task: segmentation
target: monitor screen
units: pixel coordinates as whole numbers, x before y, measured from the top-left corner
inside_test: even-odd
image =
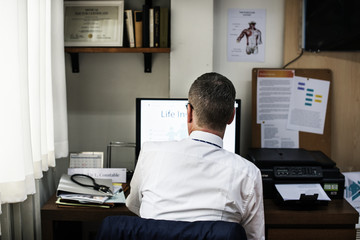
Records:
[[[180,140],[188,137],[187,122],[187,111],[186,106],[188,99],[168,98],[161,99],[157,98],[136,98],[136,157],[138,157],[142,144],[147,141],[163,141]],[[227,126],[224,137],[223,148],[234,153],[240,154],[240,124],[241,102],[238,98],[234,104],[236,109],[235,117],[233,122]]]

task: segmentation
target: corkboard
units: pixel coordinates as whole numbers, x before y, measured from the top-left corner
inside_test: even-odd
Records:
[[[329,96],[327,106],[324,130],[324,134],[318,134],[303,132],[299,132],[299,147],[308,150],[319,150],[331,158],[331,95],[332,97],[331,90],[332,86],[331,85],[332,74],[331,70],[327,69],[287,69],[265,68],[267,69],[254,68],[252,72],[252,147],[257,148],[261,148],[261,125],[256,123],[257,115],[256,117],[257,95],[257,76],[259,70],[295,70],[295,76],[299,76],[322,80],[330,81],[330,85]]]

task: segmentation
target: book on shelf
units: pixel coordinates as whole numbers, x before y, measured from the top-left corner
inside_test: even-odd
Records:
[[[135,34],[135,47],[139,48],[143,46],[143,12],[141,11],[135,10],[134,13],[134,18],[135,26],[134,24]]]
[[[154,10],[155,9],[151,8],[149,10],[149,47],[154,47]]]
[[[123,25],[123,47],[128,48],[130,47],[129,40],[128,32],[127,28],[126,19],[126,14],[124,14]]]
[[[124,15],[125,21],[124,28],[126,32],[123,36],[127,36],[127,41],[123,43],[125,47],[141,47],[146,48],[150,47],[161,48],[168,48],[170,44],[170,40],[169,36],[170,30],[170,13],[168,7],[162,7],[158,6],[150,7],[152,5],[144,4],[141,10],[126,10]]]
[[[148,48],[150,46],[149,41],[150,36],[149,27],[149,9],[150,9],[149,5],[145,4],[144,3],[142,12],[143,14],[143,30],[142,28],[143,34],[143,39],[142,37],[143,42],[142,43],[143,47]]]
[[[135,47],[135,39],[134,30],[133,15],[132,10],[125,10],[125,21],[128,38],[129,46],[130,47],[132,48]]]
[[[160,47],[160,8],[159,6],[155,6],[154,9],[154,47]]]
[[[165,7],[161,7],[160,10],[160,44],[159,44],[161,48],[167,48],[169,45],[169,9]]]

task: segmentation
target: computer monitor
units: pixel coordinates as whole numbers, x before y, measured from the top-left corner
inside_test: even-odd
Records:
[[[187,112],[186,105],[189,101],[184,98],[136,98],[136,158],[137,160],[142,144],[147,141],[160,141],[179,140],[188,137],[187,124]],[[236,110],[234,120],[231,124],[227,126],[224,137],[224,141],[223,148],[234,153],[240,154],[240,134],[241,100],[237,99],[234,104]]]

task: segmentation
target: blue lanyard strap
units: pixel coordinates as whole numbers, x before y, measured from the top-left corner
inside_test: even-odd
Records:
[[[209,144],[215,146],[219,148],[220,148],[222,147],[214,143],[199,139],[197,139],[193,138],[192,140],[201,142]]]

